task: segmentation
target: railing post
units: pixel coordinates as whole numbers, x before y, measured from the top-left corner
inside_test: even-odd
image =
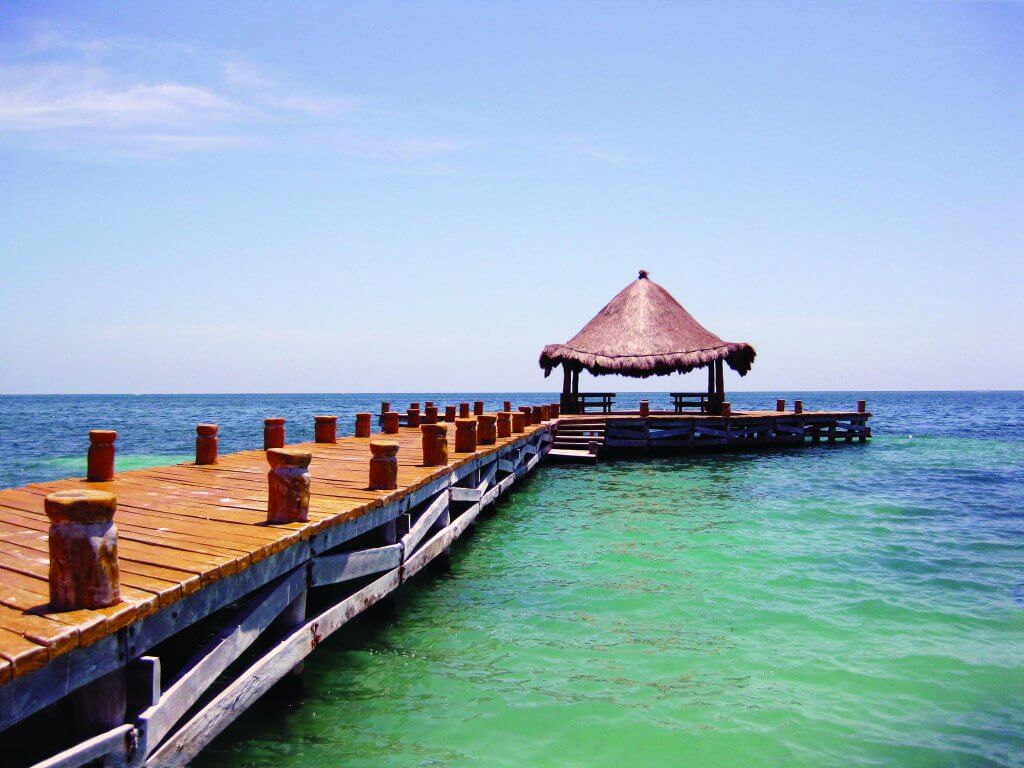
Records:
[[[195,445],[195,464],[200,465],[209,465],[217,462],[218,454],[218,425],[214,424],[198,424],[196,428],[197,435]]]
[[[333,415],[321,415],[314,417],[314,434],[316,443],[337,443],[337,416]]]
[[[273,418],[266,418],[264,421],[264,450],[276,449],[283,448],[285,443],[285,418],[275,417]]]
[[[266,455],[271,468],[268,474],[268,504],[267,523],[308,522],[310,492],[310,480],[308,468],[312,458],[311,452],[292,449],[272,448],[267,450]]]
[[[460,453],[473,453],[476,449],[476,437],[477,420],[470,418],[458,418],[455,423],[456,427],[455,442],[455,452]]]
[[[423,466],[439,466],[448,465],[447,425],[434,423],[421,425]]]
[[[117,432],[112,430],[90,430],[89,435],[90,445],[87,452],[87,482],[108,482],[114,478],[115,456],[115,443],[117,436]]]
[[[392,490],[397,488],[397,473],[398,469],[397,456],[399,449],[399,443],[391,441],[371,441],[370,446],[372,456],[369,465],[369,486],[371,490]]]
[[[355,436],[361,438],[369,438],[372,430],[372,413],[356,413],[355,428]]]

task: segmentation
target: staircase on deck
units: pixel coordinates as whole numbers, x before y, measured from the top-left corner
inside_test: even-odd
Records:
[[[594,462],[604,443],[605,435],[604,417],[598,416],[581,416],[562,416],[559,420],[551,449],[548,454],[550,460],[570,462]]]

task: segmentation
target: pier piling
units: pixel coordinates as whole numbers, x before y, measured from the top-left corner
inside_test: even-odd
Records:
[[[476,416],[481,416],[484,412],[484,401],[474,401],[473,408],[473,414]]]
[[[282,448],[271,448],[266,453],[271,468],[268,474],[268,504],[267,523],[304,522],[308,521],[310,490],[310,480],[308,468],[313,455],[306,451]]]
[[[407,410],[407,426],[411,428],[419,428],[421,423],[421,416],[418,404],[415,404]]]
[[[477,442],[477,423],[476,419],[470,418],[460,418],[456,419],[455,450],[458,453],[469,453],[475,451]]]
[[[117,436],[117,432],[112,430],[90,430],[89,435],[90,444],[87,454],[87,481],[94,482],[107,482],[113,479],[115,462],[115,443]]]
[[[366,438],[370,437],[372,429],[372,414],[364,412],[365,413],[357,413],[355,423],[355,436],[361,438]]]
[[[386,434],[397,434],[399,431],[399,413],[392,411],[388,411],[383,414],[383,432]]]
[[[200,465],[208,465],[216,463],[218,455],[218,425],[214,424],[198,424],[196,428],[195,455],[195,464]]]
[[[369,486],[371,490],[392,490],[398,487],[397,480],[399,443],[391,441],[371,441],[370,446],[372,454],[369,465]]]
[[[511,427],[511,422],[512,414],[506,410],[498,413],[496,416],[496,433],[498,438],[506,438],[510,437],[512,432]]]
[[[786,401],[783,399],[776,399],[776,412],[785,412],[785,405]]]
[[[496,423],[497,417],[492,414],[481,414],[477,419],[477,445],[493,445],[496,441]]]
[[[283,448],[285,443],[285,418],[274,417],[264,419],[264,450],[276,449]]]
[[[333,415],[322,415],[314,417],[314,438],[316,443],[328,443],[332,444],[337,442],[337,416]]]
[[[423,461],[424,466],[442,466],[448,464],[447,425],[431,423],[421,425]]]
[[[104,608],[120,602],[118,554],[118,535],[113,520],[117,505],[116,498],[112,493],[92,490],[66,490],[47,495],[44,502],[44,509],[50,521],[48,536],[49,554],[49,584],[50,606],[57,611]]]
[[[803,400],[794,400],[794,408],[793,412],[796,414],[803,414]]]

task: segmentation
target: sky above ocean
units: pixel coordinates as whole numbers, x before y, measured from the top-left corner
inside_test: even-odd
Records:
[[[727,375],[728,389],[1016,389],[1024,379],[1024,303],[1018,299],[1024,271],[1024,6],[982,4],[336,3],[232,5],[12,2],[0,13],[0,393],[119,392],[532,391],[560,386],[536,367],[541,346],[570,337],[643,268],[720,337],[753,343],[760,353],[747,379]],[[584,380],[583,389],[679,389],[702,384],[700,371],[683,380]]]

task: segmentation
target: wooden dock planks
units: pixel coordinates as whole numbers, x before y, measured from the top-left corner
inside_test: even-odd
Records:
[[[450,452],[447,467],[424,467],[421,463],[421,431],[403,426],[397,435],[374,434],[371,438],[343,437],[334,444],[306,443],[292,446],[313,452],[309,523],[266,524],[268,462],[262,449],[221,456],[216,465],[198,466],[190,463],[123,472],[107,483],[87,483],[81,479],[68,479],[0,490],[0,684],[43,667],[53,659],[77,647],[89,645],[219,579],[241,571],[331,525],[351,520],[450,473],[452,469],[470,460],[493,453],[522,433],[469,453]],[[47,518],[42,504],[46,494],[85,487],[109,491],[118,497],[119,562],[123,603],[105,609],[53,612],[49,610]],[[397,491],[368,490],[369,440],[394,440],[400,444]]]

